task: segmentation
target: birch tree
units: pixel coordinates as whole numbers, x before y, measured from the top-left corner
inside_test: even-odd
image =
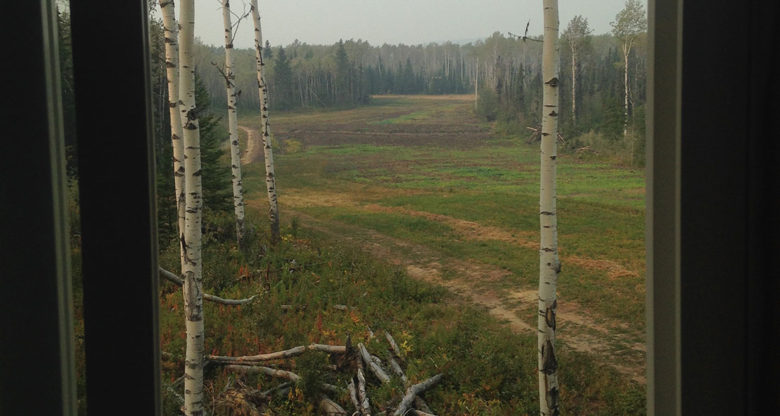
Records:
[[[237,113],[237,90],[235,84],[235,76],[233,72],[233,28],[231,20],[230,0],[223,0],[222,14],[223,18],[225,49],[225,63],[224,74],[226,85],[227,106],[228,116],[229,136],[231,155],[233,201],[235,215],[237,242],[240,248],[244,247],[243,241],[245,232],[245,223],[241,165],[239,143]]]
[[[629,110],[630,103],[629,70],[629,55],[635,43],[641,34],[647,30],[647,21],[644,9],[641,3],[637,0],[627,0],[624,8],[617,15],[615,21],[611,22],[613,35],[621,42],[623,56],[624,60],[623,64],[624,72],[624,128],[623,133],[625,138],[628,132]]]
[[[267,192],[269,201],[269,216],[271,233],[270,238],[272,244],[277,243],[280,239],[280,231],[274,165],[271,141],[268,108],[268,91],[267,84],[263,75],[263,47],[260,16],[257,4],[257,0],[251,0],[251,11],[254,24],[256,64],[257,80],[260,103],[261,127],[261,134],[263,142],[265,163]]]
[[[562,35],[566,40],[570,49],[571,55],[571,100],[572,120],[576,125],[576,119],[577,111],[576,106],[577,98],[577,87],[578,61],[579,53],[592,31],[589,26],[587,18],[577,14],[569,23]]]
[[[185,209],[186,205],[184,183],[184,153],[182,121],[179,110],[179,71],[178,26],[175,19],[175,7],[174,0],[159,0],[160,7],[163,19],[166,67],[167,86],[173,160],[174,189],[175,189],[178,225],[178,234],[180,242],[185,228]],[[181,267],[184,268],[184,251],[180,249],[180,257]]]
[[[543,107],[540,157],[541,161],[540,190],[540,273],[538,295],[538,359],[540,414],[544,416],[555,416],[559,414],[559,392],[557,374],[557,362],[555,354],[556,320],[557,303],[556,296],[557,277],[560,271],[557,240],[556,183],[556,163],[557,153],[559,80],[558,19],[558,0],[543,0],[544,14],[544,33],[542,66],[543,78]]]
[[[202,196],[199,123],[195,97],[195,70],[193,60],[194,26],[195,21],[194,0],[182,0],[180,11],[180,22],[181,26],[179,59],[180,65],[180,93],[181,105],[180,112],[183,123],[184,165],[185,178],[184,182],[186,207],[184,232],[181,241],[181,248],[184,256],[183,279],[183,294],[186,328],[186,342],[184,386],[184,411],[187,416],[199,416],[204,414],[203,397],[204,331],[202,296],[202,267],[201,244]]]

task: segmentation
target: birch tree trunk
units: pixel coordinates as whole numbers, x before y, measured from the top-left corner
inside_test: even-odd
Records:
[[[233,70],[233,33],[229,0],[223,0],[223,6],[222,10],[224,30],[225,48],[225,68],[224,73],[226,84],[228,114],[229,137],[231,153],[232,182],[237,242],[239,248],[244,248],[245,223],[241,165],[239,143],[237,115],[237,95],[234,83],[235,77]]]
[[[559,79],[558,72],[559,57],[558,44],[558,0],[543,0],[544,12],[543,75],[543,111],[541,141],[540,220],[540,267],[538,317],[538,359],[540,412],[541,416],[555,416],[559,414],[559,393],[557,375],[557,361],[555,356],[556,316],[557,303],[556,298],[557,277],[560,270],[557,241],[556,184],[556,165],[557,151]]]
[[[629,109],[629,96],[630,92],[629,87],[629,77],[628,60],[631,48],[631,44],[627,41],[623,43],[624,65],[624,129],[623,134],[626,138],[628,133]]]
[[[184,389],[184,411],[187,416],[199,416],[204,415],[203,398],[204,330],[202,300],[201,225],[202,203],[201,166],[199,128],[195,98],[195,71],[193,62],[194,24],[195,17],[193,0],[182,0],[180,12],[181,31],[180,36],[180,97],[182,101],[183,136],[185,163],[185,189],[186,199],[185,230],[181,241],[184,258],[183,275],[184,279],[183,294],[186,323],[186,343]]]
[[[261,131],[264,147],[264,151],[266,175],[266,183],[269,202],[269,216],[271,233],[270,238],[272,244],[276,244],[280,239],[280,233],[279,218],[275,180],[275,174],[271,141],[268,108],[268,93],[267,84],[263,75],[263,67],[264,65],[262,53],[263,48],[260,15],[257,5],[257,0],[251,0],[251,8],[254,25],[257,78],[260,103],[261,123]]]
[[[577,72],[576,68],[577,62],[577,51],[576,46],[572,44],[571,47],[572,60],[571,64],[572,84],[571,88],[572,106],[572,121],[576,126],[576,96],[577,76]]]
[[[166,70],[169,106],[169,111],[173,160],[174,182],[177,210],[179,241],[183,238],[185,226],[185,211],[186,205],[184,183],[184,153],[182,119],[179,110],[179,73],[178,26],[175,19],[175,7],[174,0],[159,0],[162,15],[165,35]],[[180,249],[180,259],[182,270],[184,266],[184,251]]]

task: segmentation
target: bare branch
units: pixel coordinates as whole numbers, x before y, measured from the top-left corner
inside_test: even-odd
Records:
[[[212,362],[226,364],[237,364],[252,365],[252,363],[289,358],[301,355],[306,351],[317,351],[332,354],[344,354],[347,350],[346,346],[336,346],[320,344],[311,344],[307,346],[299,346],[285,350],[270,353],[247,356],[232,357],[226,356],[209,355],[205,358]]]
[[[360,355],[365,363],[372,372],[381,382],[386,383],[390,381],[390,378],[384,370],[372,360],[371,356],[363,344],[359,342],[358,349]]]
[[[258,296],[256,295],[249,298],[239,299],[227,299],[205,293],[203,293],[203,299],[213,302],[226,305],[241,305],[249,303],[255,298]],[[173,273],[162,268],[159,268],[159,274],[167,280],[172,282],[182,287],[184,283],[180,277]]]
[[[420,394],[429,389],[439,382],[443,376],[441,373],[420,383],[414,385],[407,388],[406,393],[398,407],[392,416],[400,416],[405,415],[417,395]]]

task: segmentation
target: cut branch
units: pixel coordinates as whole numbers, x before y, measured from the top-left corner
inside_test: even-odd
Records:
[[[354,380],[350,380],[348,387],[350,398],[357,412],[357,413],[361,413],[361,406],[359,401],[358,398],[357,390],[355,386]]]
[[[399,360],[403,360],[403,356],[399,347],[392,336],[389,332],[385,332],[385,334],[386,338],[392,349],[392,351]]]
[[[252,301],[252,300],[258,296],[256,295],[249,298],[241,299],[227,299],[205,293],[203,295],[203,299],[213,302],[222,304],[227,305],[241,305],[246,304]],[[183,286],[183,280],[175,274],[169,271],[162,268],[159,268],[160,275],[167,280],[172,282],[180,286]]]
[[[264,374],[272,377],[283,378],[297,383],[300,379],[300,376],[289,371],[260,366],[236,365],[229,365],[225,367],[228,370],[243,374]]]
[[[365,363],[372,372],[382,383],[386,383],[390,381],[390,378],[384,370],[372,360],[371,356],[363,344],[359,342],[358,348],[360,355]]]
[[[207,355],[207,360],[218,363],[231,364],[243,364],[250,365],[255,362],[283,359],[297,356],[302,354],[306,351],[317,351],[332,354],[344,354],[347,350],[346,346],[336,346],[320,344],[311,344],[307,346],[299,346],[289,349],[270,353],[247,356],[232,357],[228,356]]]
[[[440,381],[443,376],[441,373],[420,383],[414,385],[407,388],[406,393],[398,407],[392,416],[400,416],[404,415],[409,411],[410,407],[416,396],[431,388]]]
[[[333,416],[346,416],[347,412],[338,404],[332,400],[326,397],[324,397],[320,400],[319,405],[320,410],[324,415]]]
[[[358,397],[360,405],[360,410],[364,416],[371,416],[370,405],[368,397],[366,390],[366,383],[365,376],[363,372],[363,363],[360,357],[355,357],[356,366],[357,366],[358,393]]]

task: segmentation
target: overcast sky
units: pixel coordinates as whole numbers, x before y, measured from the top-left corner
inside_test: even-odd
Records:
[[[542,0],[259,0],[264,40],[268,39],[273,46],[286,45],[297,39],[310,44],[332,44],[341,39],[364,39],[374,45],[403,43],[410,44],[450,41],[459,42],[485,38],[495,31],[521,33],[530,19],[529,36],[542,34]],[[623,6],[626,0],[559,0],[561,31],[573,16],[580,14],[587,18],[596,35],[610,31],[609,23]],[[196,35],[206,44],[223,45],[223,33],[220,6],[220,0],[196,0]],[[235,43],[238,48],[253,47],[252,19],[246,19],[241,25]],[[237,13],[242,9],[243,0],[231,0],[231,6]]]

